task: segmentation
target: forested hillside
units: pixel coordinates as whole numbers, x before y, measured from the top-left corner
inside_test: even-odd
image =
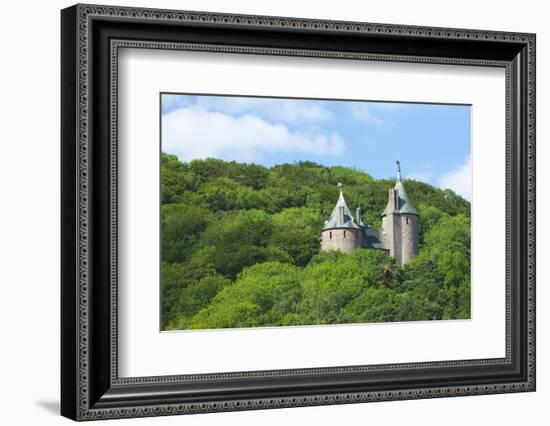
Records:
[[[387,202],[388,191],[396,182],[388,179],[378,180],[361,171],[344,167],[327,167],[311,162],[278,165],[270,168],[254,165],[211,159],[181,163],[176,156],[163,153],[161,166],[162,182],[162,326],[164,330],[374,322],[470,318],[470,204],[450,190],[440,190],[422,182],[404,180],[405,187],[420,216],[420,252],[416,259],[402,268],[380,251],[359,249],[348,255],[337,252],[319,252],[319,238],[324,221],[330,213],[338,197],[338,182],[344,183],[345,198],[351,208],[362,205],[364,222],[377,227],[381,225],[380,216]]]

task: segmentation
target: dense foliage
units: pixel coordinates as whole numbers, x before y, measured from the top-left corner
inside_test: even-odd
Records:
[[[388,190],[396,183],[391,180],[377,180],[362,171],[343,167],[327,167],[309,162],[269,167],[210,159],[182,163],[174,155],[162,154],[162,329],[210,328],[401,321],[470,318],[470,204],[450,190],[441,190],[421,182],[406,179],[405,187],[420,216],[420,252],[417,258],[402,268],[379,250],[356,250],[350,255],[334,252],[319,252],[319,238],[324,221],[330,213],[338,196],[337,182],[344,182],[346,199],[350,207],[361,205],[364,212],[363,221],[380,227],[380,214],[386,205]]]

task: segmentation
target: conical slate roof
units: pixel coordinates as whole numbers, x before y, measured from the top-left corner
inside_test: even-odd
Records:
[[[361,227],[356,223],[352,214],[344,198],[342,190],[340,190],[339,198],[329,218],[325,223],[323,230],[329,229],[340,228],[351,228],[360,229]],[[343,220],[341,223],[339,220],[340,208],[343,207]]]
[[[406,191],[402,182],[398,180],[394,188],[397,192],[399,199],[399,206],[397,210],[395,210],[389,201],[382,215],[383,216],[390,213],[405,213],[419,215],[412,203]]]
[[[418,213],[414,207],[409,197],[401,180],[400,164],[397,161],[398,171],[396,184],[394,188],[396,190],[398,198],[398,207],[395,211],[390,199],[382,215],[384,216],[390,213],[400,213],[405,214],[405,213],[418,215]]]
[[[399,212],[402,213],[418,214],[409,197],[402,182],[398,180],[395,187],[399,196]]]

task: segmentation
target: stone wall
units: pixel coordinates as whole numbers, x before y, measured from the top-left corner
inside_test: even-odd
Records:
[[[404,265],[416,257],[418,253],[418,219],[417,215],[411,214],[393,214],[388,214],[382,218],[382,225],[383,233],[389,251],[389,255],[395,258],[399,264]]]
[[[400,215],[391,213],[386,215],[382,219],[382,227],[387,247],[389,248],[389,255],[395,258],[398,263],[402,265],[402,255],[401,232],[401,220]]]
[[[358,248],[362,246],[362,240],[361,231],[351,228],[347,229],[335,229],[323,231],[321,237],[321,251],[335,250],[339,250],[345,253],[351,253],[354,248]]]
[[[418,216],[411,214],[401,214],[401,253],[402,251],[401,259],[403,265],[415,258],[418,253]]]

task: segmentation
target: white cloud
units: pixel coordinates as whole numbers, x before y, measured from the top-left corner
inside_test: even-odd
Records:
[[[384,124],[384,121],[377,115],[373,114],[371,105],[364,103],[351,103],[351,113],[354,118],[371,124],[380,125]]]
[[[332,118],[332,114],[330,110],[323,107],[321,103],[313,100],[285,99],[245,97],[228,97],[219,96],[215,97],[197,97],[196,106],[201,106],[209,110],[233,115],[238,114],[240,115],[250,113],[267,119],[292,123],[317,122],[322,122]]]
[[[406,178],[424,182],[427,183],[429,182],[433,175],[433,172],[429,170],[423,170],[425,171],[421,171],[409,174],[405,176]]]
[[[273,124],[255,115],[249,114],[238,116],[209,111],[202,107],[197,105],[187,108],[182,108],[163,115],[162,122],[162,150],[176,154],[184,161],[199,158],[213,157],[241,161],[258,161],[265,156],[275,152],[319,154],[339,154],[344,150],[345,146],[339,135],[335,133],[328,135],[317,130],[307,131],[293,131],[283,124]]]
[[[441,177],[439,181],[439,186],[443,189],[449,188],[463,197],[467,200],[471,202],[472,192],[472,179],[471,156],[470,154],[464,163],[458,166],[452,171]]]

